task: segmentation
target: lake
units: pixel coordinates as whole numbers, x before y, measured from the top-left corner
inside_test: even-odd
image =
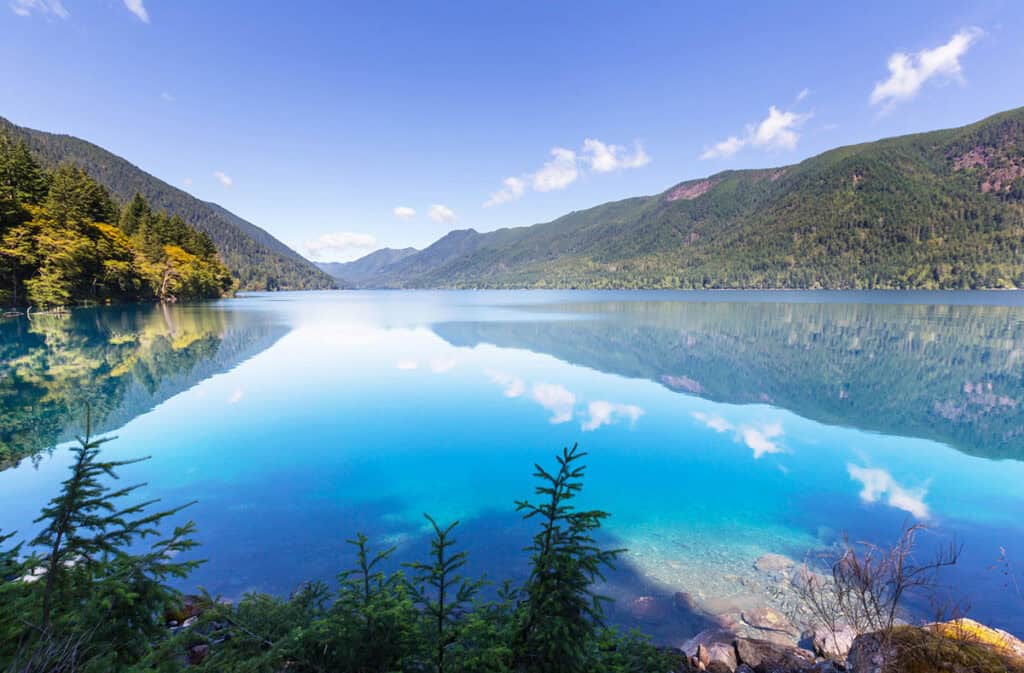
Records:
[[[171,505],[198,500],[185,514],[197,522],[205,563],[183,588],[199,585],[231,599],[253,590],[287,594],[305,579],[331,578],[354,560],[345,540],[361,530],[378,545],[396,545],[398,561],[425,556],[428,543],[422,513],[462,522],[458,538],[472,554],[471,571],[521,579],[530,528],[519,519],[512,501],[533,496],[533,463],[550,466],[561,447],[577,443],[590,455],[582,504],[610,511],[605,540],[629,550],[604,589],[616,599],[613,622],[640,626],[663,641],[679,642],[710,623],[739,621],[743,612],[762,605],[792,610],[791,571],[754,567],[763,554],[780,554],[799,561],[832,548],[844,536],[886,545],[909,523],[926,523],[921,552],[955,539],[964,549],[959,565],[942,577],[951,599],[968,598],[972,617],[1024,634],[1024,599],[1004,576],[1001,554],[1024,569],[1024,293],[580,292],[392,292],[260,293],[203,305],[110,307],[0,322],[0,488],[0,529],[25,531],[67,472],[67,442],[82,428],[82,406],[87,400],[100,430],[119,437],[106,448],[112,458],[153,457],[123,470],[124,481],[146,481],[144,493]]]

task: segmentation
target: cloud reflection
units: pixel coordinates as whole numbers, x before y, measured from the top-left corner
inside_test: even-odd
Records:
[[[504,396],[511,398],[516,398],[522,396],[526,389],[525,383],[521,378],[502,372],[494,370],[487,370],[486,373],[490,380],[500,386],[505,387]]]
[[[588,419],[583,422],[581,427],[583,431],[592,431],[602,426],[611,424],[618,417],[624,417],[629,419],[631,424],[635,424],[639,417],[644,414],[644,410],[636,405],[615,403],[599,399],[588,404]]]
[[[548,420],[553,424],[565,423],[573,419],[576,396],[560,384],[538,383],[532,387],[532,398],[543,407],[551,412],[553,416]]]
[[[924,502],[924,498],[927,494],[927,488],[909,489],[898,483],[887,470],[879,468],[871,468],[848,464],[847,468],[851,478],[863,485],[859,495],[862,501],[866,503],[875,503],[884,500],[890,506],[907,512],[919,519],[926,519],[930,517],[929,507]]]
[[[758,459],[764,455],[780,453],[785,450],[773,440],[783,435],[783,430],[780,423],[771,423],[758,426],[745,425],[739,428],[738,432],[744,443],[753,450],[754,459]]]
[[[755,460],[765,455],[783,453],[786,449],[776,441],[784,435],[782,424],[778,422],[753,424],[744,424],[737,427],[722,417],[702,412],[695,412],[691,415],[708,428],[720,433],[735,431],[735,440],[743,443],[753,451],[753,456]]]

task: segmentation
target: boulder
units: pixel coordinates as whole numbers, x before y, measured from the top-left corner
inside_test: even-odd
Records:
[[[884,646],[881,635],[876,634],[864,634],[855,638],[847,657],[847,670],[851,673],[884,673],[886,666],[886,661],[894,658],[892,649]]]
[[[188,662],[190,666],[198,666],[206,659],[209,654],[209,645],[205,644],[199,644],[192,647],[188,650]]]
[[[946,637],[961,641],[979,643],[990,647],[996,651],[1018,659],[1024,660],[1024,642],[1007,632],[999,629],[992,628],[971,619],[963,618],[955,620],[927,625],[929,629]]]
[[[733,642],[736,636],[731,632],[719,629],[711,629],[703,631],[684,643],[682,648],[693,664],[698,668],[711,671],[714,664],[715,669],[734,673],[737,663]]]
[[[754,669],[756,673],[788,673],[807,670],[815,663],[815,657],[810,651],[765,640],[742,638],[738,638],[734,645],[738,661]]]
[[[812,640],[814,650],[819,656],[841,662],[845,660],[858,633],[849,625],[841,625],[834,630],[826,627],[817,628],[813,631]]]

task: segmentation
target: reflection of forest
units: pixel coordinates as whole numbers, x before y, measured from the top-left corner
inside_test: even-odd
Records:
[[[768,403],[816,421],[903,436],[921,437],[940,441],[975,456],[1024,460],[1024,308],[998,306],[736,303],[616,302],[551,306],[551,312],[579,314],[577,321],[454,323],[435,325],[434,330],[451,344],[471,346],[481,342],[551,354],[567,362],[625,376],[649,379],[677,391],[729,403]]]
[[[179,392],[268,348],[284,334],[287,328],[208,305],[151,305],[76,310],[69,314],[33,316],[31,322],[22,318],[0,322],[0,465],[7,466],[22,457],[45,449],[82,431],[86,405],[91,409],[94,426],[99,433],[118,427]]]

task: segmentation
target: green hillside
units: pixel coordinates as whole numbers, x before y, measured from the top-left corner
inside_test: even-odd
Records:
[[[117,200],[125,204],[137,193],[142,195],[154,210],[177,215],[190,225],[210,236],[223,260],[243,289],[314,289],[335,287],[334,281],[308,261],[265,231],[216,204],[202,201],[160,180],[127,161],[91,143],[71,136],[47,133],[17,126],[0,117],[0,133],[6,133],[16,140],[25,142],[35,157],[45,166],[52,168],[62,163],[75,164],[108,189]]]
[[[835,149],[794,165],[770,169],[722,172],[704,179],[681,183],[658,195],[628,199],[569,214],[548,223],[481,234],[471,229],[453,232],[422,251],[393,263],[363,285],[391,287],[775,288],[1024,288],[1024,107],[961,128],[906,136]]]

